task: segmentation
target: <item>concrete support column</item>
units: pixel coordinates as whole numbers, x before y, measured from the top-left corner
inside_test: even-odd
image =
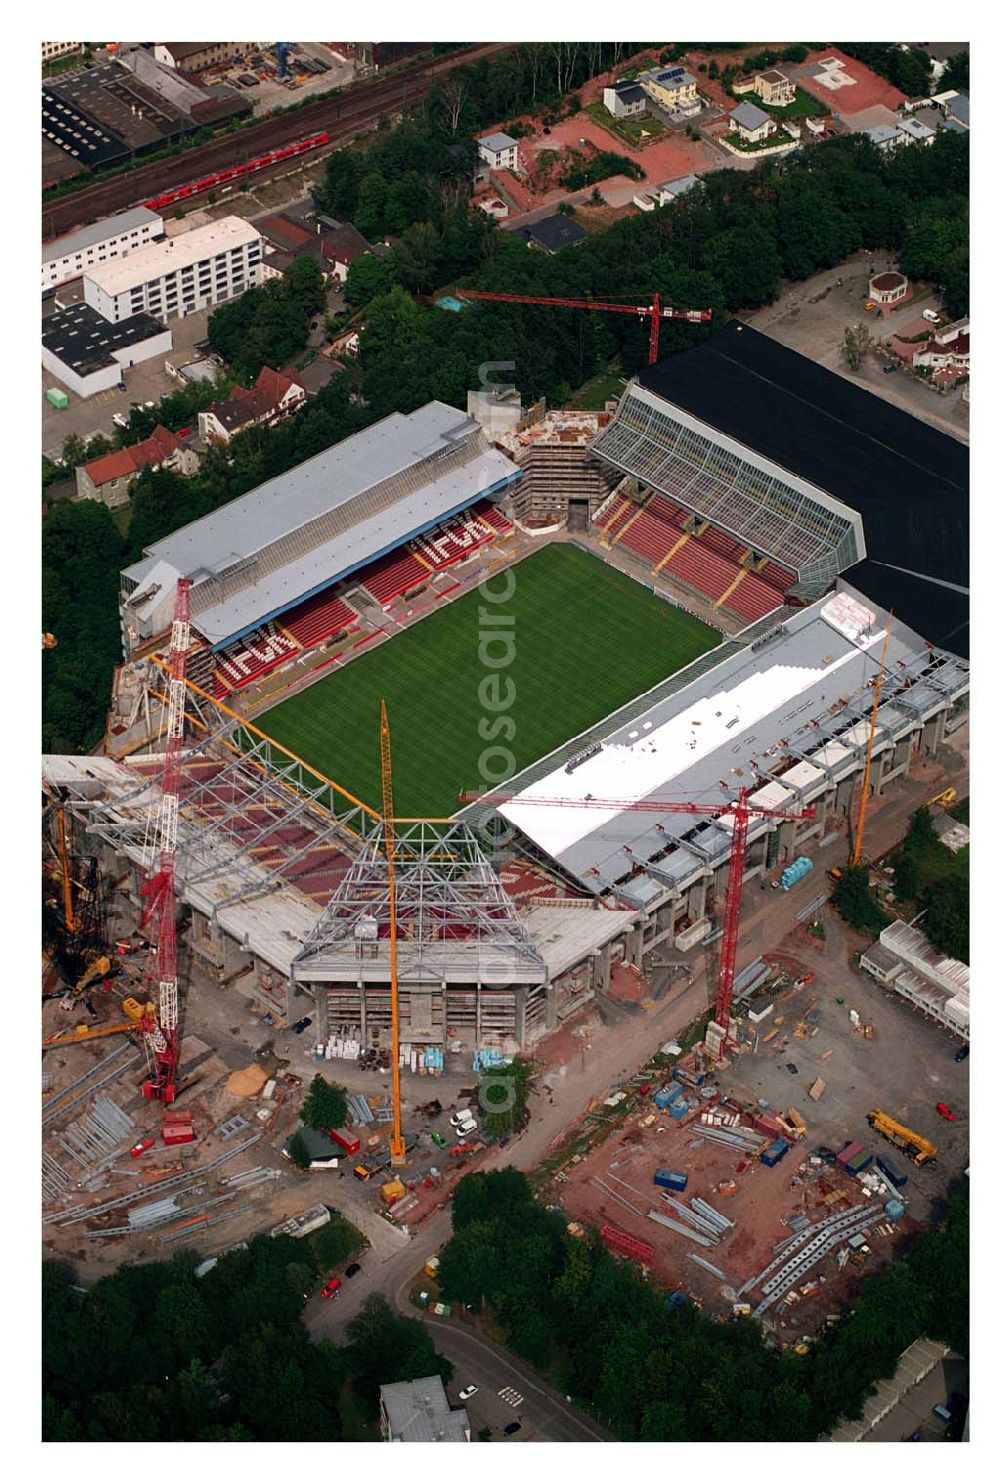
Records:
[[[447,1037],[448,1019],[448,994],[446,981],[442,981],[441,990],[441,1030],[440,1043],[443,1049],[447,1052],[448,1035]]]
[[[630,964],[641,967],[643,955],[643,949],[642,942],[643,934],[641,925],[635,925],[626,936],[625,943],[625,961]]]
[[[688,917],[691,922],[698,921],[703,917],[705,910],[707,890],[707,878],[702,877],[695,883],[687,894],[688,904]]]
[[[603,946],[593,957],[593,975],[595,992],[606,993],[609,985],[610,975],[610,943]]]
[[[475,1043],[477,1047],[481,1044],[482,1038],[482,987],[481,983],[477,981],[476,988],[476,1008],[475,1031]]]
[[[546,1032],[554,1031],[558,1026],[557,1003],[557,991],[556,984],[550,980],[546,986]]]
[[[328,990],[325,985],[313,986],[312,993],[316,1015],[316,1023],[317,1043],[324,1047],[329,1037],[329,999]],[[290,989],[294,987],[290,981],[289,985]]]
[[[523,1048],[526,1044],[526,1024],[525,1019],[526,1011],[527,991],[526,987],[519,987],[514,991],[515,1009],[515,1039],[519,1048]]]
[[[368,1048],[367,1025],[366,992],[361,967],[359,963],[359,977],[358,982],[360,1013],[360,1034],[362,1048]]]

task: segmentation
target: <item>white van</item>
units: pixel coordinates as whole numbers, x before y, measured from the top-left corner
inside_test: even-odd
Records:
[[[935,325],[940,324],[941,320],[940,316],[934,311],[926,308],[922,313],[923,319]]]

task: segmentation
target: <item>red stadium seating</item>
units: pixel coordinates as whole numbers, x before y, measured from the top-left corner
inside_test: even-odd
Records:
[[[301,648],[297,641],[272,620],[256,632],[227,648],[217,658],[217,670],[231,688],[240,688],[259,679],[265,674],[298,653]]]
[[[654,498],[653,503],[622,523],[620,537],[616,540],[641,556],[654,566],[660,563],[677,543],[681,531],[676,526],[657,515]]]
[[[467,556],[495,538],[501,529],[483,511],[473,508],[449,519],[437,528],[414,539],[410,547],[435,569],[440,569]],[[509,528],[507,521],[497,514],[501,524]]]
[[[433,571],[405,547],[370,566],[361,583],[362,587],[385,608],[394,598],[430,577]]]
[[[747,573],[725,601],[725,607],[734,611],[750,620],[756,620],[781,606],[783,602],[780,593],[768,585],[754,573]]]
[[[302,647],[307,648],[315,645],[335,632],[358,621],[359,616],[340,598],[328,590],[311,598],[281,618],[281,626],[296,639]]]

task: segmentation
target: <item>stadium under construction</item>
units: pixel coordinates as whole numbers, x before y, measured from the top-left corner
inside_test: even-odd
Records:
[[[722,811],[745,789],[757,811],[810,809],[806,819],[752,816],[745,864],[749,880],[845,834],[866,762],[877,676],[881,673],[869,785],[879,796],[968,719],[968,459],[964,447],[745,327],[732,323],[703,346],[640,373],[612,413],[522,412],[512,396],[470,395],[469,414],[435,403],[380,423],[157,544],[121,578],[125,653],[103,756],[45,757],[44,790],[64,807],[76,851],[119,879],[112,900],[122,932],[138,926],[160,791],[166,647],[176,580],[191,580],[190,682],[178,797],[176,878],[184,979],[201,988],[231,983],[282,1024],[312,1015],[319,1037],[350,1031],[365,1045],[386,1037],[390,1019],[384,830],[378,811],[265,735],[251,718],[365,653],[549,541],[570,541],[721,632],[724,641],[502,784],[511,799],[477,800],[451,818],[398,820],[399,890],[396,931],[400,1040],[410,1045],[526,1047],[607,990],[613,963],[687,962],[710,940],[726,883],[732,815],[650,813],[640,803],[668,798]],[[609,627],[593,666],[615,662],[615,630]],[[498,807],[504,822],[503,849],[493,850]]]

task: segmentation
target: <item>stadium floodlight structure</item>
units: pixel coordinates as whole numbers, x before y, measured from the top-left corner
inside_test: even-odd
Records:
[[[517,294],[461,289],[459,296],[477,300],[570,308],[630,315],[649,320],[648,363],[652,365],[658,361],[660,324],[664,320],[677,320],[707,324],[712,318],[712,309],[683,309],[663,304],[659,293],[654,293],[652,303],[640,305],[596,300]]]
[[[529,793],[465,793],[459,796],[463,803],[486,802],[495,807],[506,804],[520,804],[569,808],[605,809],[619,813],[630,810],[708,816],[716,819],[731,816],[733,828],[715,1003],[715,1024],[719,1033],[718,1046],[721,1055],[731,1042],[729,1034],[734,976],[739,935],[739,913],[744,873],[748,830],[751,817],[759,816],[772,820],[808,820],[814,817],[815,809],[812,805],[799,810],[756,807],[749,803],[750,790],[742,786],[736,800],[705,804],[693,802],[640,798],[634,799],[556,796],[540,796]]]

